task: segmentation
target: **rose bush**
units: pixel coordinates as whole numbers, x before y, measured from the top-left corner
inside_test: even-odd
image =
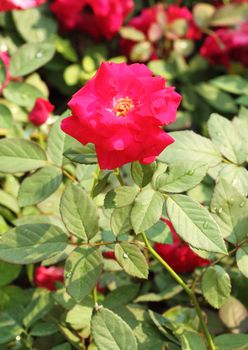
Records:
[[[248,1],[183,1],[177,2],[141,1],[85,0],[79,1],[51,0],[47,1],[1,1],[0,6],[0,349],[29,350],[110,350],[238,350],[247,348],[248,236],[248,153],[247,29]]]

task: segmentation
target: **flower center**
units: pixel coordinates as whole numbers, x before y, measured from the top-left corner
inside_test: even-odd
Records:
[[[133,100],[128,97],[124,97],[126,98],[122,98],[118,99],[116,105],[115,103],[114,111],[117,117],[121,117],[126,116],[129,111],[133,108],[134,108]]]

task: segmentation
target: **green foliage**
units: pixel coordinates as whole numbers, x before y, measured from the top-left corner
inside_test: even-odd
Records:
[[[227,69],[222,65],[213,65],[200,55],[200,49],[206,37],[221,27],[230,31],[243,30],[241,24],[247,20],[248,4],[224,1],[218,8],[208,1],[199,2],[184,0],[181,5],[188,7],[202,35],[200,39],[188,39],[186,21],[182,19],[167,23],[164,11],[159,11],[145,33],[130,25],[129,19],[159,2],[135,0],[135,7],[113,39],[96,43],[84,32],[59,30],[58,22],[48,3],[25,10],[16,10],[0,13],[0,139],[0,348],[18,350],[34,349],[69,350],[79,349],[100,350],[206,350],[209,346],[194,297],[198,299],[204,321],[218,350],[247,350],[248,206],[248,93],[246,68],[239,63],[238,53]],[[174,86],[183,97],[176,122],[162,127],[175,139],[150,165],[135,161],[118,169],[100,171],[98,163],[97,147],[91,143],[84,145],[61,131],[61,121],[72,114],[66,106],[72,95],[90,81],[103,61],[145,63],[154,73],[166,79],[166,86]],[[47,99],[56,107],[44,124],[38,127],[29,122],[29,115],[38,97]],[[50,289],[38,288],[37,268],[41,264],[49,276],[54,267],[64,268],[64,282],[57,282]],[[193,266],[200,257],[210,260],[208,266]],[[179,237],[171,229],[161,218],[169,220]],[[184,265],[193,268],[184,274],[180,268]],[[84,106],[79,103],[73,107],[73,114]],[[157,110],[155,103],[147,107],[147,112]],[[141,80],[140,89],[147,89],[148,85]],[[122,40],[128,40],[127,54]],[[153,251],[163,250],[160,258]],[[164,5],[175,4],[170,0]],[[171,265],[171,270],[163,261]]]
[[[102,264],[101,257],[99,249],[95,248],[85,247],[82,246],[73,251],[69,257],[66,262],[65,268],[66,286],[67,292],[78,302],[85,298],[92,290],[96,284],[98,278],[102,269]]]
[[[210,304],[211,305],[216,308],[220,308],[225,302],[229,296],[231,291],[231,283],[229,275],[225,271],[221,266],[215,265],[214,267],[209,267],[203,275],[202,284],[203,295]]]
[[[109,310],[104,308],[100,308],[93,317],[91,326],[93,338],[99,350],[111,349],[112,350],[137,350],[137,342],[134,336],[131,328],[118,316]]]
[[[76,185],[69,183],[66,187],[61,200],[60,209],[61,215],[65,225],[70,232],[84,241],[88,241],[96,235],[98,231],[98,218],[96,205],[86,192],[80,188]]]

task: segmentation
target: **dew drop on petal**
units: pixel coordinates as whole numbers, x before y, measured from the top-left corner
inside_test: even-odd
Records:
[[[124,260],[125,259],[129,258],[128,257],[128,256],[125,252],[123,255]]]

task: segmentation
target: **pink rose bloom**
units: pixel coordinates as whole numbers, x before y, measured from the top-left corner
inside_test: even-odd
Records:
[[[9,72],[9,68],[10,58],[6,50],[2,52],[0,50],[0,58],[4,64],[5,65],[6,77],[5,81],[4,82],[0,87],[0,94],[2,93],[3,89],[7,86],[11,79],[11,76]]]
[[[104,37],[109,40],[118,32],[125,18],[132,10],[134,6],[133,0],[56,0],[51,4],[51,9],[60,22],[62,27],[69,30],[76,29],[89,33],[92,36],[97,39]]]
[[[0,12],[3,11],[7,11],[14,10],[18,9],[23,10],[30,8],[39,6],[44,3],[48,1],[46,0],[1,0],[0,3]]]
[[[33,108],[29,114],[28,118],[30,122],[37,126],[39,126],[43,124],[47,121],[48,118],[50,113],[54,110],[54,107],[49,101],[42,98],[37,98],[35,104]]]
[[[144,64],[136,64],[128,65],[124,63],[102,63],[96,75],[82,88],[73,96],[68,105],[72,111],[72,116],[62,120],[61,126],[62,130],[83,144],[91,143],[95,144],[99,163],[101,169],[113,169],[133,161],[139,161],[144,164],[152,162],[174,139],[160,128],[175,121],[177,109],[182,97],[175,91],[174,87],[165,87],[165,80],[161,77],[153,77],[151,72]]]
[[[210,63],[215,64],[224,65],[227,69],[230,65],[231,61],[239,62],[248,67],[248,23],[243,23],[238,27],[234,29],[219,29],[215,31],[214,35],[207,37],[204,42],[200,50],[200,54],[207,59]]]
[[[146,40],[150,42],[153,48],[152,53],[149,59],[157,59],[158,57],[157,53],[158,47],[158,41],[165,36],[170,40],[174,40],[180,38],[184,38],[189,39],[196,40],[200,39],[202,34],[200,30],[193,21],[193,17],[191,13],[187,7],[180,7],[177,5],[169,5],[166,9],[161,3],[152,7],[143,9],[140,15],[133,18],[128,22],[127,26],[132,27],[140,31],[145,34]],[[131,40],[121,39],[120,45],[121,47],[121,51],[129,57],[133,46],[138,43]],[[173,25],[177,26],[176,21],[178,20],[184,20],[185,22],[186,33],[183,35],[179,35],[173,32]],[[154,30],[156,33],[156,38],[153,38],[153,34]]]
[[[168,21],[169,26],[174,24],[172,23],[178,20],[185,20],[186,28],[187,26],[186,32],[184,35],[180,36],[175,35],[175,38],[185,38],[194,40],[198,40],[201,38],[202,34],[200,30],[196,25],[194,22],[192,14],[188,8],[186,7],[180,7],[177,5],[170,5],[166,10],[167,21]]]
[[[175,272],[180,273],[189,273],[195,270],[196,267],[201,267],[210,265],[210,261],[202,258],[192,251],[186,243],[180,239],[170,221],[165,219],[161,219],[169,226],[173,237],[173,244],[166,244],[156,243],[154,248],[157,252],[170,266]]]
[[[48,290],[52,291],[56,290],[55,282],[58,281],[63,283],[64,279],[64,269],[60,267],[52,266],[50,267],[40,266],[35,269],[34,276],[34,282],[37,287],[42,288],[48,289]]]

